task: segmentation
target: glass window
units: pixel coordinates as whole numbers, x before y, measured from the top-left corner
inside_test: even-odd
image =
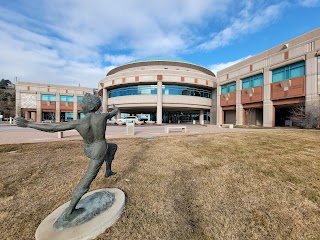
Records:
[[[250,79],[246,79],[248,80],[243,80],[242,83],[242,89],[250,88],[251,87],[251,83]]]
[[[84,113],[78,113],[78,119],[82,119],[86,116],[85,115]]]
[[[83,98],[83,96],[77,96],[77,101],[78,103],[82,102]]]
[[[263,85],[263,74],[259,74],[257,75],[256,75],[246,78],[242,80],[242,89],[245,89],[254,87]]]
[[[199,88],[191,87],[184,85],[163,85],[162,93],[165,95],[178,95],[195,96],[199,97],[212,98],[212,93],[210,90]]]
[[[272,71],[272,82],[276,82],[288,79],[294,78],[305,75],[305,61],[301,61],[296,63],[279,68]]]
[[[300,63],[294,64],[290,66],[290,76],[288,77],[293,78],[305,75],[305,67],[304,62]]]
[[[60,97],[60,101],[63,102],[73,102],[74,97],[73,96],[69,96],[61,95]]]
[[[109,98],[122,96],[135,95],[148,95],[157,94],[157,85],[138,85],[140,86],[135,86],[123,87],[115,89],[113,89],[108,92],[108,96]]]
[[[225,94],[231,92],[235,92],[236,90],[236,82],[232,82],[221,86],[221,94]]]
[[[50,94],[41,94],[41,100],[44,101],[56,101],[56,95]]]
[[[163,85],[162,88],[162,94],[169,95],[178,95],[197,96],[201,97],[212,98],[212,94],[210,90],[186,86],[176,85]],[[152,95],[157,94],[157,85],[138,85],[140,86],[135,86],[125,87],[114,89],[108,91],[108,96],[109,98],[121,96],[134,95]]]
[[[229,85],[229,92],[235,92],[236,90],[236,84],[234,81],[233,83]]]
[[[72,121],[73,119],[73,112],[65,112],[65,119],[63,120],[68,121]]]
[[[228,86],[226,85],[222,86],[221,87],[221,94],[227,94],[228,92]]]
[[[55,112],[42,112],[42,121],[50,120],[51,121],[55,121]]]
[[[253,76],[253,79],[251,80],[252,84],[252,87],[260,86],[263,85],[263,74],[261,74]]]

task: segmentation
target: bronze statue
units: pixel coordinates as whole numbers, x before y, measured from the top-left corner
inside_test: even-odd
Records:
[[[106,162],[106,177],[117,174],[111,170],[111,165],[117,148],[116,144],[106,142],[105,135],[107,120],[115,116],[119,109],[114,104],[112,112],[107,113],[95,113],[100,108],[101,104],[100,98],[89,93],[86,93],[81,103],[82,112],[85,113],[85,118],[60,124],[38,124],[30,122],[22,118],[16,118],[16,124],[20,127],[28,127],[47,132],[53,132],[64,131],[74,129],[78,131],[85,142],[84,151],[87,157],[91,159],[87,170],[84,176],[76,187],[72,194],[70,204],[64,213],[64,220],[67,221],[72,219],[76,216],[84,211],[84,209],[76,209],[77,204],[85,193],[87,193],[93,180],[95,179],[103,163]]]

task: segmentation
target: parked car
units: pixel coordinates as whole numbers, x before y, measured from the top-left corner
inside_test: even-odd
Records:
[[[137,117],[135,116],[127,116],[127,117],[123,119],[119,119],[118,118],[117,123],[119,122],[123,123],[127,123],[128,120],[132,120],[136,123],[139,121]]]

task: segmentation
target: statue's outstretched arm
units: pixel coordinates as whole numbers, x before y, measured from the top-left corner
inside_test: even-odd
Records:
[[[36,129],[41,131],[50,132],[54,132],[70,130],[75,128],[79,123],[78,121],[73,121],[65,123],[55,124],[39,124],[31,122],[28,121],[23,118],[18,117],[18,118],[15,119],[17,126],[22,127],[27,127]]]
[[[113,110],[112,111],[107,113],[102,113],[105,114],[107,119],[110,119],[117,114],[118,110],[118,109],[113,103]]]

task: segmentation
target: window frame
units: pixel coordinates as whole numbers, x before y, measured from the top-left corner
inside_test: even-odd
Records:
[[[241,79],[242,83],[242,89],[255,88],[253,87],[263,86],[264,82],[264,77],[263,73],[260,73],[243,79]],[[256,80],[260,80],[259,85],[255,85],[254,83]],[[250,83],[247,85],[249,85],[248,87],[244,87],[244,83]]]
[[[41,94],[41,101],[56,101],[56,95],[54,94]],[[48,99],[44,98],[47,97],[48,97]]]
[[[221,95],[226,94],[233,92],[236,92],[236,81],[235,81],[222,85],[221,86]],[[234,88],[234,90],[231,89]]]
[[[277,68],[272,70],[272,83],[278,82],[286,80],[303,76],[305,76],[306,72],[306,65],[304,60],[302,61],[297,62],[281,67]],[[303,74],[292,77],[292,71],[299,68],[303,68],[302,69]],[[283,78],[277,79],[275,81],[275,75],[281,73],[283,74]]]

